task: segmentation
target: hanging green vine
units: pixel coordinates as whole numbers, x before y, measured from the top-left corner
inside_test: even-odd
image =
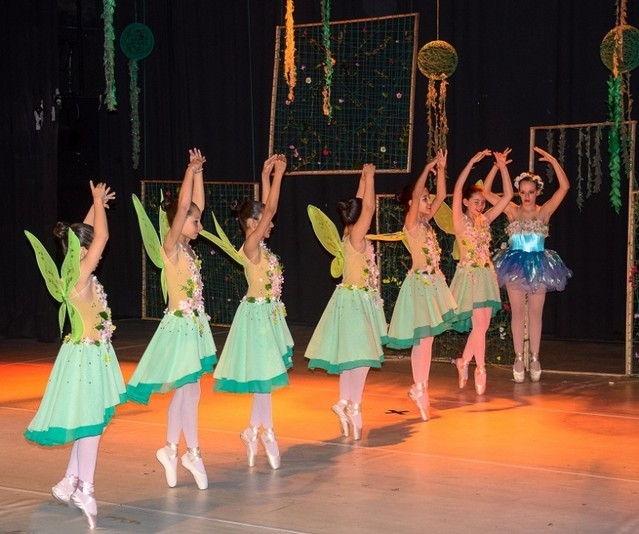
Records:
[[[580,211],[582,210],[584,204],[583,185],[583,176],[582,171],[584,155],[584,150],[585,140],[584,129],[579,129],[577,145],[576,145],[578,157],[577,172],[577,176],[575,181],[577,193],[576,194],[576,202]]]
[[[620,173],[621,169],[620,144],[621,142],[620,133],[620,128],[622,120],[621,91],[621,76],[610,75],[608,82],[608,108],[611,125],[608,136],[609,154],[609,169],[611,178],[610,197],[611,205],[618,215],[622,206],[621,195]]]
[[[105,73],[105,80],[106,84],[105,91],[105,104],[108,111],[113,111],[117,110],[115,75],[114,45],[115,33],[113,23],[116,0],[103,0],[104,39],[104,47],[103,58]]]
[[[547,152],[551,154],[555,154],[555,141],[554,130],[546,130],[546,142]],[[552,183],[554,179],[554,173],[552,169],[552,166],[548,165],[545,171],[546,180],[548,183]]]
[[[331,90],[333,70],[334,60],[331,51],[330,9],[331,10],[330,0],[321,0],[321,10],[323,26],[323,44],[326,56],[324,68],[325,74],[325,84],[322,92],[323,96],[323,112],[329,119],[329,123],[332,118]]]
[[[138,70],[139,72],[138,62],[134,60],[129,60],[130,87],[131,111],[130,119],[131,123],[132,149],[132,161],[133,169],[138,169],[139,164],[140,142],[139,98],[140,89],[138,85]]]
[[[595,131],[594,148],[594,156],[592,162],[592,164],[594,175],[593,193],[599,193],[601,189],[603,175],[602,166],[601,144],[603,135],[603,130],[602,126],[598,126]]]

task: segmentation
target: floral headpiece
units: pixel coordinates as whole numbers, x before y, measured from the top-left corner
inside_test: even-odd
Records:
[[[529,181],[535,184],[538,192],[541,193],[544,187],[544,183],[540,176],[529,172],[523,172],[515,178],[513,184],[516,189],[519,190],[519,186],[521,181]]]

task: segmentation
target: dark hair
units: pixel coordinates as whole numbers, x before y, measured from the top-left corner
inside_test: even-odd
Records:
[[[89,248],[93,240],[94,234],[93,226],[83,223],[74,223],[69,226],[69,223],[58,221],[53,230],[53,234],[58,240],[65,256],[67,254],[68,244],[68,232],[70,228],[73,231],[79,240],[81,247]]]
[[[169,225],[172,225],[174,219],[177,211],[178,205],[178,201],[170,199],[164,199],[161,204],[161,209],[163,209],[166,213]],[[192,201],[187,212],[187,216],[192,215],[194,210],[200,210],[199,206]]]
[[[477,185],[473,184],[474,185],[468,185],[463,188],[462,194],[462,198],[465,199],[469,199],[473,194],[478,192],[482,193],[483,192],[483,188]]]
[[[350,198],[352,199],[338,201],[337,206],[338,211],[344,226],[349,226],[355,224],[359,218],[362,210],[362,198]]]
[[[237,219],[240,226],[245,234],[248,227],[247,223],[249,219],[258,219],[263,212],[265,205],[264,203],[251,199],[249,199],[242,202],[241,204],[235,203],[231,205],[231,210]]]
[[[394,201],[403,208],[405,214],[409,211],[410,203],[413,193],[416,182],[414,181],[403,187],[401,191],[397,193],[394,197]]]

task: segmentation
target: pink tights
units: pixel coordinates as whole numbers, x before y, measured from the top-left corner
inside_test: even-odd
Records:
[[[471,321],[472,321],[472,328],[462,355],[462,360],[465,365],[474,357],[478,368],[485,368],[485,362],[486,333],[490,324],[492,309],[488,307],[483,308],[477,308],[473,309]]]
[[[94,484],[95,467],[96,469],[98,451],[101,435],[77,439],[72,447],[68,465],[65,476],[76,476],[81,480],[90,484]]]
[[[428,337],[426,338],[422,338],[419,345],[412,346],[411,355],[411,364],[414,383],[417,384],[428,383],[432,357],[433,337]]]
[[[542,325],[542,316],[546,293],[545,288],[541,287],[536,293],[527,293],[523,291],[515,289],[511,286],[507,284],[507,290],[510,302],[512,314],[511,323],[511,327],[513,338],[513,345],[515,354],[522,354],[524,350],[526,311],[526,295],[528,299],[528,332],[530,344],[530,352],[534,354],[538,354],[540,349],[540,345]]]
[[[272,397],[270,393],[255,393],[253,396],[253,402],[250,419],[250,423],[251,427],[257,428],[261,425],[265,429],[273,429],[272,406]]]
[[[369,371],[370,367],[360,367],[354,369],[346,370],[341,372],[339,380],[339,391],[340,399],[339,404],[345,406],[350,403],[350,405],[354,411],[353,420],[356,427],[362,428],[362,418],[359,406],[362,401],[363,392],[367,375]]]
[[[178,444],[180,439],[180,433],[184,433],[186,444],[188,448],[196,448],[199,446],[198,429],[198,410],[200,395],[200,381],[187,384],[175,390],[168,412],[168,417],[167,440],[169,443]]]

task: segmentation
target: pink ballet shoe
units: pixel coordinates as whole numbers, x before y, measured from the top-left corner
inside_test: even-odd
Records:
[[[484,395],[486,388],[486,367],[476,367],[474,374],[475,384],[475,388],[477,395]]]
[[[165,446],[156,451],[156,458],[161,463],[165,470],[165,475],[168,487],[175,487],[177,483],[177,457],[178,449],[176,444],[167,442]]]
[[[456,358],[455,361],[455,365],[457,369],[458,373],[458,381],[459,389],[463,389],[466,387],[468,380],[468,372],[469,362],[464,362],[462,358]]]
[[[92,530],[96,528],[97,524],[97,504],[94,495],[94,485],[83,481],[79,480],[78,485],[75,491],[71,496],[71,503],[83,512],[87,520],[88,528]]]
[[[530,372],[530,378],[532,382],[539,382],[541,375],[542,371],[541,366],[539,361],[539,357],[538,353],[531,353]]]
[[[273,429],[265,429],[260,436],[260,440],[264,448],[267,458],[269,464],[272,469],[275,470],[279,469],[280,465],[280,457],[279,450]]]
[[[258,451],[258,427],[249,427],[240,433],[240,437],[246,447],[247,451],[248,467],[254,467],[256,458]]]
[[[523,356],[521,353],[517,353],[515,361],[513,365],[513,369],[512,369],[514,381],[517,383],[523,383],[525,379],[525,366]]]
[[[345,412],[346,405],[341,401],[332,406],[332,410],[336,415],[338,417],[343,437],[348,437],[350,432],[349,431],[349,421],[347,416]]]
[[[182,466],[186,469],[191,472],[197,485],[200,490],[206,490],[208,487],[208,477],[204,469],[199,446],[193,448],[188,448],[186,453],[181,458]]]
[[[423,421],[429,421],[429,412],[428,414],[429,402],[427,386],[426,384],[421,387],[415,384],[408,390],[408,396],[414,403],[419,410],[420,416]]]
[[[52,493],[53,497],[59,501],[67,504],[71,504],[71,496],[77,488],[78,484],[78,477],[75,475],[65,475],[65,477],[52,487]]]
[[[352,427],[353,440],[357,441],[361,439],[362,433],[361,415],[360,408],[361,404],[356,404],[351,403],[347,407],[345,412],[349,422]]]

